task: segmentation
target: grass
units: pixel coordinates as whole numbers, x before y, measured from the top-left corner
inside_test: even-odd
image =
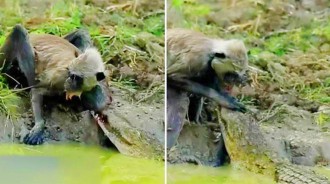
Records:
[[[156,58],[152,57],[157,52],[153,50],[147,50],[139,46],[136,36],[143,32],[148,33],[157,38],[154,43],[164,47],[163,41],[156,41],[164,39],[164,13],[155,13],[147,11],[133,12],[133,2],[129,1],[128,8],[119,8],[115,7],[111,9],[112,4],[110,2],[105,6],[93,4],[90,2],[86,4],[84,0],[78,1],[73,1],[61,0],[54,3],[51,2],[51,6],[42,6],[49,1],[38,4],[39,6],[29,9],[31,2],[24,0],[18,1],[0,0],[0,18],[2,21],[0,27],[0,46],[4,43],[6,37],[10,32],[15,24],[22,24],[30,33],[37,34],[52,34],[62,36],[78,28],[83,28],[89,31],[96,47],[99,49],[106,64],[114,65],[117,68],[127,65],[131,67],[136,76],[142,75],[144,67],[155,62],[160,62],[159,68],[164,68],[164,60],[160,61]],[[16,100],[20,98],[9,90],[2,75],[0,81],[0,111],[4,112],[11,115],[15,112],[15,106]],[[138,83],[136,78],[122,78],[122,74],[114,73],[111,78],[116,86],[131,90],[149,90],[142,86]],[[154,73],[158,75],[164,74],[158,70],[151,70],[150,73]],[[135,48],[128,52],[126,47]],[[138,7],[140,11],[144,7]]]
[[[6,114],[10,118],[14,118],[18,117],[18,108],[21,103],[20,101],[21,101],[20,97],[15,93],[12,92],[8,87],[5,81],[5,80],[4,76],[0,75],[0,111]]]

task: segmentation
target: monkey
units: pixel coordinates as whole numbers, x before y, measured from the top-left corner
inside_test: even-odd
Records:
[[[175,89],[190,93],[189,101],[189,105],[186,110],[188,114],[188,118],[198,123],[203,103],[203,96],[216,102],[221,106],[235,111],[246,112],[247,110],[244,105],[238,102],[237,99],[229,94],[232,83],[243,83],[247,79],[246,75],[248,67],[248,63],[247,50],[244,44],[241,40],[233,39],[228,40],[212,38],[208,37],[201,33],[190,30],[179,28],[167,30],[167,87],[172,90]],[[184,116],[170,115],[182,118],[172,122],[168,113],[168,127],[182,127]],[[167,133],[174,136],[168,136],[168,148],[171,148],[178,136],[179,131],[176,130],[177,133]],[[168,112],[173,108],[171,103],[168,103]],[[168,101],[172,97],[168,95]],[[176,125],[178,123],[181,125]]]
[[[170,86],[168,86],[166,90],[167,90],[167,123],[167,147],[168,149],[172,147],[175,143],[175,142],[178,138],[183,126],[183,121],[185,117],[188,110],[189,100],[187,93],[188,92],[181,92],[181,91]]]
[[[42,116],[43,97],[48,96],[65,95],[66,100],[70,100],[75,96],[80,97],[83,106],[88,109],[98,112],[102,112],[110,100],[107,93],[99,83],[105,78],[105,67],[101,56],[97,49],[92,46],[89,34],[83,30],[78,30],[62,38],[54,35],[44,34],[40,35],[28,34],[27,30],[21,25],[16,25],[6,39],[4,44],[0,50],[0,56],[1,72],[11,77],[8,80],[14,79],[20,86],[31,88],[31,104],[35,123],[28,135],[24,137],[23,142],[30,145],[38,145],[44,143],[43,133],[45,122]]]

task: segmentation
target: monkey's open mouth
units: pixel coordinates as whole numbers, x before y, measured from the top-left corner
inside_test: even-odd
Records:
[[[82,93],[81,91],[69,92],[68,90],[66,93],[66,100],[70,100],[75,96],[76,96],[80,98],[80,97]]]
[[[225,84],[224,87],[226,92],[230,94],[232,92],[233,86],[232,84]]]

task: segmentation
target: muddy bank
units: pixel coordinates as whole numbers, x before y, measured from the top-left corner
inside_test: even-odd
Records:
[[[286,103],[276,103],[272,109],[263,110],[253,106],[248,106],[251,112],[245,114],[231,111],[223,108],[218,110],[217,106],[211,103],[205,104],[214,118],[213,122],[203,121],[204,124],[197,124],[193,122],[186,122],[175,146],[169,152],[169,163],[191,163],[199,165],[218,166],[225,161],[237,164],[255,173],[260,173],[269,176],[278,182],[295,183],[298,181],[305,183],[309,183],[313,181],[317,183],[329,183],[328,179],[318,172],[317,167],[329,168],[330,159],[328,151],[330,144],[330,140],[328,128],[328,124],[321,124],[317,123],[318,119],[320,113],[330,113],[325,106],[319,106],[311,111],[305,103],[304,107],[310,110],[306,110],[298,105],[288,105],[286,100]],[[223,157],[223,148],[228,154],[229,160]],[[291,101],[299,101],[299,99],[295,98]],[[285,96],[278,95],[278,97],[283,97]],[[312,103],[312,107],[316,104]]]
[[[261,145],[265,144],[266,149],[295,164],[308,166],[323,165],[329,165],[330,158],[328,151],[330,144],[329,124],[318,124],[318,118],[321,113],[329,113],[328,108],[312,103],[313,108],[306,105],[306,102],[303,107],[295,105],[299,100],[295,97],[290,106],[285,98],[289,98],[288,95],[276,95],[278,99],[281,96],[281,100],[276,99],[276,104],[273,105],[272,109],[259,109],[254,106],[247,106],[253,112],[244,114],[230,111],[224,111],[222,116],[234,117],[238,116],[244,119],[237,119],[231,120],[233,125],[238,123],[245,122],[245,124],[253,124],[253,126],[242,128],[234,128],[229,131],[237,136],[245,135],[243,134],[252,128],[254,132],[258,132],[264,141]],[[214,109],[209,112],[215,119],[211,122],[204,120],[202,124],[198,124],[186,121],[182,131],[179,137],[177,145],[170,152],[170,162],[181,162],[180,158],[173,158],[181,152],[183,158],[188,157],[197,159],[195,163],[206,165],[212,165],[216,163],[217,147],[221,147],[222,132],[220,130],[220,123],[218,117],[218,107],[214,104],[210,103],[205,105],[207,109]],[[261,137],[254,137],[243,137],[257,145]],[[236,159],[233,153],[228,155],[234,160],[238,161],[240,159]]]
[[[116,88],[112,88],[113,94],[113,102],[105,112],[108,117],[109,125],[107,125],[108,129],[112,136],[111,143],[105,139],[107,139],[102,131],[92,117],[89,111],[80,111],[82,109],[70,107],[70,102],[61,102],[48,99],[44,106],[44,117],[46,121],[45,134],[45,144],[59,144],[76,143],[86,145],[102,145],[106,144],[116,148],[123,154],[132,156],[159,159],[163,159],[164,143],[164,105],[162,100],[156,103],[151,104],[144,102],[136,103],[129,98],[128,94]],[[27,133],[27,129],[31,128],[33,124],[32,114],[28,97],[22,97],[24,104],[20,109],[22,116],[13,120],[8,119],[4,114],[1,114],[0,133],[0,143],[21,143],[21,137]]]
[[[329,183],[329,179],[322,174],[318,172],[317,167],[329,168],[329,151],[330,140],[329,133],[326,126],[317,125],[315,118],[322,112],[322,108],[316,112],[312,112],[293,106],[282,104],[279,110],[274,111],[279,113],[270,114],[271,111],[254,109],[256,107],[249,106],[253,112],[244,114],[224,109],[219,110],[214,110],[213,115],[217,117],[214,122],[218,121],[218,124],[204,121],[205,124],[200,125],[193,122],[186,122],[176,144],[168,153],[168,158],[170,163],[190,163],[200,165],[217,166],[226,161],[247,169],[255,173],[260,173],[268,176],[279,182],[290,183],[294,184],[298,182],[305,183]],[[223,157],[223,148],[228,154],[229,160]]]

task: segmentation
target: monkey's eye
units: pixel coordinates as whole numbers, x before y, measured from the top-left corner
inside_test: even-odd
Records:
[[[226,55],[223,53],[215,53],[215,55],[214,56],[218,58],[222,59],[226,58]]]
[[[102,72],[98,72],[97,74],[96,72],[96,77],[97,81],[101,81],[101,80],[105,79],[105,74]]]

